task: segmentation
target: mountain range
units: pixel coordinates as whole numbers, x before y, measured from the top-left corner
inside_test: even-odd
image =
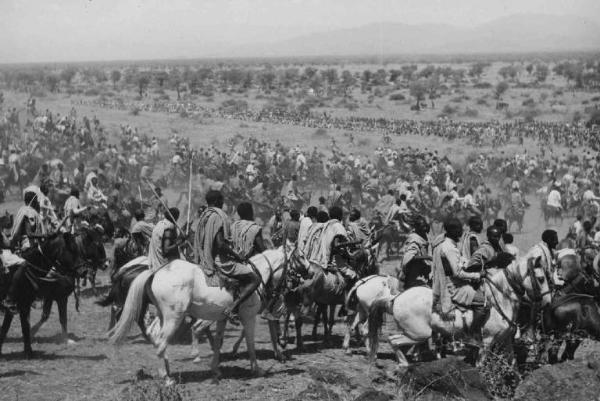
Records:
[[[442,24],[424,24],[416,25],[388,22],[364,25],[359,27],[311,33],[285,40],[276,40],[260,43],[249,43],[242,46],[222,47],[216,56],[259,57],[369,55],[414,54],[460,54],[567,51],[589,51],[600,50],[600,23],[576,16],[560,16],[537,14],[520,14],[500,18],[471,28],[463,28]]]

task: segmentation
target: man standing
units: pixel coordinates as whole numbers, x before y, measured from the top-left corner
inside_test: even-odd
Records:
[[[231,307],[224,310],[224,315],[233,321],[239,305],[247,299],[257,289],[261,282],[261,277],[248,265],[244,264],[244,259],[233,250],[227,240],[231,235],[231,229],[229,219],[222,209],[224,201],[220,191],[210,190],[206,195],[207,207],[200,216],[195,230],[194,249],[196,260],[207,276],[213,276],[218,269],[222,269],[227,275],[239,281],[242,287],[239,296]],[[235,262],[225,264],[222,262]]]
[[[151,271],[155,272],[168,263],[173,260],[179,258],[179,247],[183,243],[182,239],[178,241],[177,234],[176,222],[180,215],[178,208],[171,208],[164,214],[164,218],[157,223],[152,232],[148,253],[149,267]]]
[[[259,253],[264,252],[267,248],[263,240],[262,229],[259,225],[254,222],[254,218],[252,205],[247,202],[241,202],[237,208],[237,213],[240,219],[231,224],[231,238],[234,251],[243,259],[247,259]]]

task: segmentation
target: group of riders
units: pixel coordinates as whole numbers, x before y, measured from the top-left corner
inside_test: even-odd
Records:
[[[333,155],[327,159],[317,148],[313,152],[247,139],[222,152],[215,146],[193,150],[188,142],[175,135],[170,142],[174,152],[169,168],[194,170],[200,184],[191,188],[203,197],[202,207],[191,203],[185,230],[180,225],[183,215],[178,207],[173,207],[156,185],[151,185],[152,202],[144,201],[141,188],[152,180],[158,157],[155,139],[140,138],[135,129],[122,129],[122,151],[114,145],[108,145],[99,124],[92,126],[85,119],[82,138],[92,136],[91,144],[82,140],[76,150],[77,157],[93,154],[99,168],[89,171],[82,159],[78,159],[73,174],[66,172],[64,163],[42,162],[34,180],[39,185],[25,188],[22,205],[16,214],[9,238],[2,238],[3,269],[13,276],[3,303],[8,313],[16,312],[19,283],[27,279],[29,253],[38,252],[40,243],[60,233],[89,229],[102,231],[102,221],[85,215],[91,209],[114,210],[124,216],[124,195],[139,183],[137,190],[142,200],[128,213],[132,223],[123,225],[129,232],[134,249],[127,257],[147,255],[149,269],[155,273],[175,259],[186,258],[198,264],[207,277],[232,279],[237,285],[235,302],[223,312],[228,319],[235,320],[239,307],[261,284],[260,276],[248,259],[284,241],[293,243],[298,253],[336,278],[346,292],[361,278],[378,270],[364,266],[374,259],[359,255],[377,243],[379,232],[388,225],[395,225],[407,232],[397,273],[405,289],[415,286],[432,286],[434,293],[433,310],[443,316],[458,308],[473,309],[474,317],[470,330],[473,345],[481,346],[481,328],[490,312],[480,283],[489,268],[505,267],[520,256],[506,221],[498,218],[499,202],[485,183],[489,181],[487,174],[500,174],[499,179],[510,178],[510,206],[520,214],[527,206],[519,179],[539,174],[553,182],[545,198],[546,206],[562,208],[561,188],[586,188],[582,198],[593,203],[599,199],[586,181],[578,181],[577,177],[594,177],[586,171],[595,171],[595,158],[584,157],[578,165],[560,157],[550,162],[526,154],[515,157],[479,155],[469,162],[463,173],[456,172],[450,160],[429,150],[378,148],[373,161],[342,151],[332,142]],[[562,277],[556,263],[558,236],[555,230],[545,230],[541,241],[522,256],[541,264],[556,293],[575,291]],[[297,188],[312,183],[313,179],[330,183],[329,192],[313,206]],[[256,214],[256,199],[278,199],[270,210],[274,216],[264,225]],[[291,290],[302,296],[311,291],[311,277],[302,277]],[[360,213],[370,205],[384,227],[375,227]],[[434,236],[430,226],[434,220],[443,222],[444,233]],[[20,171],[18,147],[13,146],[9,160]],[[39,134],[40,142],[66,134],[53,131]],[[589,235],[589,221],[576,230],[577,238]],[[56,192],[65,193],[61,205],[56,204]],[[555,179],[566,167],[568,171],[561,180]],[[342,187],[359,199],[344,196]],[[400,166],[405,172],[397,179]]]

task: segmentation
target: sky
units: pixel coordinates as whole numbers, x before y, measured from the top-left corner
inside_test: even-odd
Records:
[[[221,53],[224,48],[234,48],[248,44],[273,42],[315,32],[354,27],[379,22],[450,24],[461,27],[472,27],[507,15],[529,13],[559,15],[576,15],[600,23],[600,1],[596,0],[167,0],[0,0],[0,63],[33,62],[185,58],[209,57]]]

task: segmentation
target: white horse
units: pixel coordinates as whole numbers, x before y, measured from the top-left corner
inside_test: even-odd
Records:
[[[348,319],[347,328],[343,343],[343,348],[347,354],[351,354],[350,343],[352,332],[358,328],[361,338],[364,339],[367,353],[370,353],[370,344],[367,331],[367,327],[369,312],[374,301],[383,298],[387,298],[400,293],[400,282],[396,277],[380,275],[372,275],[361,279],[356,283],[348,293],[345,305],[349,315],[353,315],[354,319]]]
[[[384,312],[392,314],[400,333],[390,335],[388,339],[397,357],[400,366],[407,366],[408,362],[400,347],[419,345],[430,339],[434,331],[445,337],[459,338],[465,335],[473,320],[473,313],[470,309],[463,312],[455,310],[453,319],[445,320],[439,314],[432,312],[433,294],[431,289],[426,287],[413,287],[396,296],[386,296],[374,301],[369,314],[369,333],[371,345],[371,359],[376,358],[380,330]],[[483,341],[484,349],[489,348],[495,342],[511,340],[516,331],[515,321],[520,303],[526,298],[532,301],[546,305],[551,302],[551,295],[546,277],[542,268],[524,259],[514,261],[504,269],[489,272],[482,284],[485,290],[486,303],[491,306],[490,314],[483,328]]]
[[[210,366],[216,380],[222,376],[219,368],[221,347],[227,320],[223,314],[224,310],[234,304],[234,297],[228,290],[218,287],[209,287],[203,270],[196,265],[183,260],[174,260],[162,268],[153,275],[150,271],[144,271],[133,281],[127,296],[121,317],[115,326],[109,333],[111,342],[117,344],[122,342],[133,324],[138,320],[138,316],[142,308],[144,295],[147,294],[157,309],[159,319],[154,321],[148,329],[148,334],[157,349],[157,355],[164,363],[165,371],[160,373],[169,380],[170,371],[166,351],[168,344],[186,315],[202,320],[216,322],[216,331],[213,344],[213,358]],[[256,317],[262,306],[259,294],[260,288],[239,306],[239,316],[244,331],[252,372],[259,377],[263,372],[257,365],[254,340],[255,335]],[[268,250],[249,259],[260,273],[263,285],[271,280],[275,287],[283,276],[284,266],[287,261],[287,254],[281,247],[274,250]]]

